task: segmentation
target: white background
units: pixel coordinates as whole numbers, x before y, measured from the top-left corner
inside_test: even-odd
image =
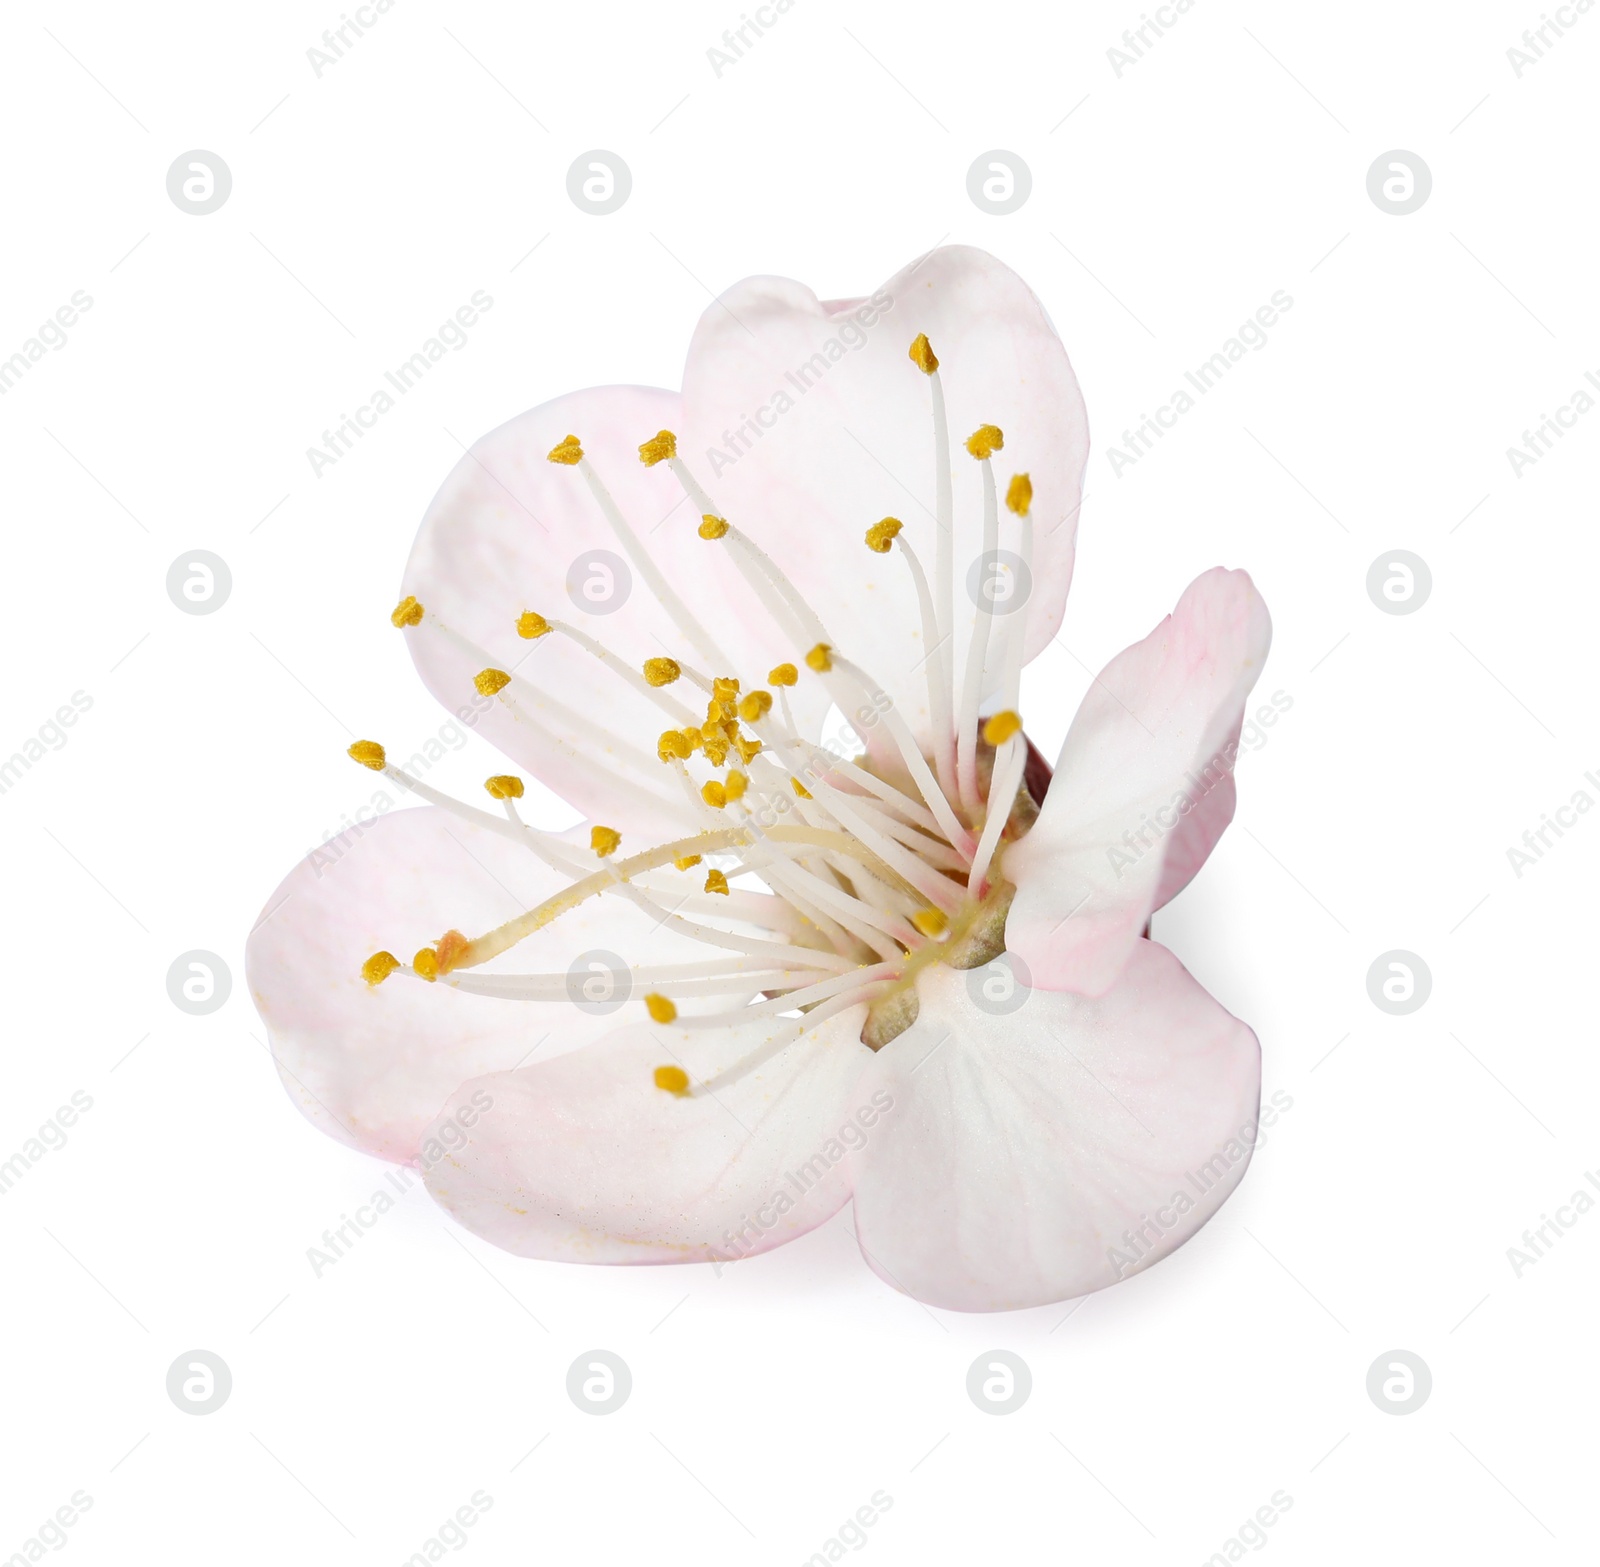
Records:
[[[3,755],[82,690],[93,707],[0,801],[7,971],[0,1160],[80,1090],[94,1107],[4,1194],[0,1554],[18,1550],[76,1490],[94,1499],[61,1548],[74,1561],[402,1563],[476,1490],[494,1498],[462,1552],[475,1561],[805,1562],[877,1490],[894,1499],[862,1546],[872,1561],[1203,1562],[1278,1490],[1294,1498],[1260,1547],[1274,1562],[1590,1560],[1599,1215],[1583,1217],[1519,1279],[1506,1253],[1600,1165],[1592,962],[1599,823],[1591,814],[1517,878],[1505,852],[1600,769],[1592,680],[1596,411],[1518,478],[1505,451],[1600,368],[1594,285],[1594,83],[1600,13],[1586,13],[1519,79],[1507,58],[1535,5],[1283,6],[1201,0],[1119,77],[1107,57],[1138,5],[951,7],[800,0],[720,79],[707,59],[738,4],[555,8],[401,0],[320,79],[307,59],[338,5],[7,8],[1,358],[81,288],[94,307],[0,402],[5,528]],[[1060,642],[1028,672],[1023,710],[1051,752],[1092,669],[1150,628],[1197,572],[1220,562],[1253,572],[1277,626],[1262,691],[1294,706],[1240,770],[1240,819],[1157,933],[1264,1042],[1265,1090],[1293,1097],[1237,1194],[1193,1243],[1149,1273],[1078,1304],[985,1319],[927,1310],[880,1284],[858,1258],[846,1214],[793,1246],[734,1268],[580,1269],[513,1260],[457,1230],[417,1192],[318,1279],[306,1249],[379,1186],[384,1168],[313,1131],[280,1089],[242,981],[243,938],[268,893],[372,788],[342,752],[360,734],[411,750],[442,722],[386,620],[417,519],[465,441],[566,389],[621,380],[672,386],[708,294],[754,271],[791,274],[828,297],[863,293],[940,240],[988,247],[1033,283],[1069,345],[1094,430],[1075,584]],[[320,479],[304,453],[479,288],[495,301],[467,344]],[[1267,342],[1120,478],[1107,453],[1278,289],[1294,299]],[[564,1393],[567,1365],[596,1346],[628,1360],[633,1397],[605,1419],[579,1413]],[[591,147],[626,159],[635,189],[615,216],[582,214],[565,194],[567,166]],[[179,614],[163,586],[171,562],[200,547],[230,564],[233,595],[213,616]],[[1422,955],[1434,979],[1425,1007],[1391,1018],[1367,999],[1368,965],[1394,947]],[[212,216],[179,212],[164,188],[168,165],[195,147],[227,160],[234,191]],[[1019,154],[1035,183],[1019,213],[994,218],[967,198],[967,167],[989,148]],[[1433,595],[1414,615],[1381,614],[1364,588],[1372,561],[1403,548],[1430,564]],[[199,947],[232,967],[232,1000],[200,1019],[167,1000],[168,964]],[[196,1418],[167,1399],[167,1366],[199,1347],[232,1367],[228,1404]],[[1029,1362],[1033,1396],[1004,1418],[968,1400],[967,1366],[999,1347]],[[1428,1362],[1432,1397],[1401,1418],[1368,1399],[1368,1365],[1398,1347]],[[1366,170],[1392,148],[1427,161],[1433,195],[1409,217],[1378,210]],[[466,791],[499,765],[477,739],[438,772]]]

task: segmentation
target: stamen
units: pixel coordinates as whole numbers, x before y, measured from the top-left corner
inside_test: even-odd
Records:
[[[511,683],[512,676],[505,671],[487,667],[474,676],[474,684],[479,693],[486,697],[495,695]]]
[[[726,875],[720,869],[712,868],[708,872],[703,890],[709,894],[729,895],[730,890]]]
[[[500,800],[518,799],[524,796],[525,790],[524,782],[516,775],[493,775],[486,780],[484,787],[491,797]]]
[[[414,596],[406,596],[391,613],[391,624],[398,629],[419,624],[424,616],[424,608]]]
[[[953,518],[952,478],[947,414],[937,359],[924,333],[912,345],[911,358],[929,378],[935,449],[935,513],[936,529],[935,594],[938,634],[930,645],[931,655],[937,657],[938,684],[944,692],[953,692],[954,651]],[[934,736],[938,774],[947,793],[954,797],[953,734],[937,731]]]
[[[532,640],[549,634],[553,628],[546,618],[536,612],[526,610],[518,618],[516,626],[519,636],[525,639]]]
[[[791,687],[797,685],[799,676],[796,666],[791,663],[783,663],[770,670],[767,678],[768,684],[781,687]]]
[[[678,1013],[675,1003],[658,992],[651,992],[644,997],[645,1002],[649,1015],[653,1021],[659,1024],[670,1024],[676,1020]]]
[[[934,938],[940,935],[948,928],[949,920],[943,911],[937,909],[929,908],[920,911],[912,916],[912,923],[921,934],[930,938]]]
[[[643,667],[643,676],[650,686],[659,687],[672,684],[682,676],[682,666],[672,658],[656,657],[645,660]]]
[[[674,862],[674,868],[681,872],[692,868],[702,862],[702,856],[697,854],[678,858]]]
[[[706,513],[702,518],[698,531],[700,537],[711,542],[725,537],[729,530],[729,525],[725,519]]]
[[[655,1087],[680,1098],[688,1096],[690,1091],[690,1080],[682,1068],[675,1065],[664,1065],[655,1068],[653,1080]]]
[[[648,467],[654,466],[661,461],[675,457],[677,449],[675,433],[662,429],[657,435],[641,444],[638,449],[642,463]]]
[[[948,679],[944,672],[946,648],[941,645],[937,616],[924,571],[908,539],[902,533],[897,540],[912,577],[917,597],[925,652],[923,663],[928,694],[930,727],[932,731],[934,758],[940,789],[947,799],[956,794],[953,766],[948,740],[951,723],[951,692]]]
[[[612,828],[600,825],[591,827],[590,840],[592,849],[600,858],[605,858],[614,853],[621,843],[621,834]]]
[[[977,821],[981,808],[976,779],[976,731],[993,605],[987,591],[980,594],[967,651],[966,665],[956,717],[957,779],[961,803],[970,820]],[[988,425],[980,427],[967,442],[968,450],[980,461],[983,487],[983,530],[982,559],[993,560],[998,546],[998,510],[995,483],[989,454],[1004,444],[999,428]]]
[[[417,976],[430,983],[437,981],[440,970],[438,954],[434,949],[424,947],[415,954],[412,961],[412,968]]]
[[[1015,710],[1005,710],[991,716],[983,725],[982,736],[986,743],[997,749],[1022,729],[1022,722]]]
[[[352,759],[374,771],[383,771],[386,765],[386,754],[383,746],[377,742],[366,740],[359,740],[348,748],[347,753]]]
[[[903,525],[898,518],[886,517],[866,530],[865,539],[868,548],[879,554],[888,554],[895,539],[900,533]]]
[[[817,673],[826,673],[831,671],[833,667],[831,646],[819,641],[805,656],[806,665]]]
[[[968,892],[976,897],[980,893],[1023,778],[1027,753],[1026,743],[1019,732],[1015,732],[994,759],[987,804],[988,813],[973,861],[968,881]]]
[[[385,950],[380,950],[367,959],[362,965],[361,976],[369,986],[375,987],[383,982],[389,975],[402,966],[397,958]]]

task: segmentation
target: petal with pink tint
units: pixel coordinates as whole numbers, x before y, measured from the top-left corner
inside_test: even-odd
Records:
[[[524,1069],[481,1077],[462,1085],[423,1144],[427,1185],[434,1198],[463,1225],[509,1252],[551,1260],[614,1263],[733,1260],[768,1250],[822,1223],[849,1199],[846,1164],[858,1135],[846,1126],[851,1092],[871,1053],[858,1041],[866,1010],[858,1006],[836,1015],[741,1076],[718,1085],[715,1076],[764,1046],[780,1023],[770,1020],[703,1032],[646,1024],[626,1026],[580,1052]],[[698,1090],[681,1097],[655,1086],[655,1070],[680,1066]]]
[[[964,439],[983,423],[1001,426],[1006,446],[992,461],[1002,498],[1012,473],[1029,472],[1034,487],[1032,591],[1025,607],[1027,656],[1037,654],[1058,628],[1073,565],[1076,523],[1088,436],[1083,402],[1064,349],[1038,299],[1011,269],[979,250],[951,246],[924,255],[864,300],[822,302],[802,283],[756,276],[730,288],[703,316],[692,340],[685,372],[682,454],[728,517],[765,549],[837,638],[840,651],[869,671],[925,743],[930,734],[922,626],[912,581],[898,548],[882,556],[865,548],[864,531],[887,515],[899,518],[932,586],[936,581],[935,454],[929,380],[907,356],[914,337],[926,333],[937,355],[949,411],[954,509],[955,670],[960,671],[976,610],[966,582],[982,551],[980,465],[963,450]],[[1001,507],[1000,549],[1016,551],[1018,521]]]
[[[705,697],[683,679],[661,693],[687,711],[675,716],[561,632],[525,639],[516,628],[525,610],[572,625],[637,674],[647,659],[669,657],[709,677],[736,675],[748,689],[763,684],[769,668],[796,655],[759,612],[722,548],[699,537],[700,516],[671,481],[667,467],[645,468],[637,447],[681,418],[678,395],[648,388],[608,387],[573,393],[521,415],[481,438],[453,469],[427,510],[405,572],[402,592],[421,601],[426,617],[404,635],[427,687],[450,709],[479,708],[478,730],[523,768],[596,821],[663,837],[694,821],[678,779],[656,756],[656,739],[664,729],[705,720]],[[713,668],[655,596],[576,466],[548,462],[547,453],[573,433],[643,549],[723,659]],[[485,667],[510,673],[513,682],[490,700],[478,695],[473,678]],[[799,691],[799,718],[816,727],[824,707]]]
[[[615,1011],[469,995],[444,982],[428,984],[399,973],[373,988],[360,977],[361,964],[374,952],[387,949],[404,962],[452,928],[479,935],[569,883],[507,839],[435,807],[384,814],[338,837],[298,865],[272,895],[247,942],[247,977],[286,1090],[312,1122],[340,1141],[397,1162],[415,1158],[420,1132],[464,1079],[549,1057],[592,1041],[643,1010],[637,996]],[[608,952],[630,965],[704,961],[706,948],[619,899],[605,896],[569,913],[473,974],[567,971],[580,955]],[[609,963],[595,959],[581,973],[596,976],[603,1008],[611,984]],[[685,1011],[711,1010],[708,1003],[694,1002]]]
[[[1171,616],[1109,663],[1086,695],[1066,738],[1039,819],[1030,833],[1006,854],[1005,872],[1019,889],[1007,919],[1006,945],[1021,955],[1037,985],[1099,996],[1115,983],[1154,906],[1203,852],[1207,853],[1230,815],[1242,708],[1266,660],[1271,630],[1266,607],[1247,574],[1218,568],[1202,575],[1186,590]],[[1176,847],[1173,875],[1164,887],[1167,861]],[[1194,817],[1196,826],[1182,837],[1177,830]]]
[[[1203,990],[1164,947],[1141,939],[1116,987],[1099,999],[1039,990],[1015,992],[1002,1013],[980,1003],[989,970],[934,970],[924,984],[918,1022],[877,1054],[856,1089],[858,1103],[888,1104],[852,1166],[857,1236],[868,1263],[888,1282],[928,1304],[967,1312],[1018,1309],[1077,1297],[1113,1284],[1169,1254],[1210,1218],[1241,1178],[1254,1145],[1261,1083],[1256,1037]]]

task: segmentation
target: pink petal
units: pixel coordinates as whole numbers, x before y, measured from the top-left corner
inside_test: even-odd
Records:
[[[770,1021],[699,1033],[647,1024],[622,1028],[585,1050],[521,1070],[486,1076],[462,1085],[423,1144],[427,1184],[434,1197],[462,1224],[509,1252],[543,1259],[611,1263],[734,1260],[774,1247],[826,1221],[849,1197],[845,1161],[860,1132],[847,1126],[851,1090],[871,1053],[858,1042],[865,1009],[855,1008],[835,1016],[743,1077],[681,1098],[654,1086],[654,1069],[679,1063],[697,1085],[758,1049],[777,1026]]]
[[[360,979],[360,966],[374,951],[389,950],[403,962],[451,928],[479,935],[568,883],[515,844],[434,807],[386,813],[333,840],[295,868],[270,898],[247,944],[247,972],[285,1087],[309,1119],[338,1140],[396,1162],[415,1158],[420,1133],[463,1080],[567,1051],[601,1036],[643,1010],[639,997],[615,1013],[597,1014],[566,1003],[512,1001],[466,994],[445,983],[427,984],[397,973],[375,988]],[[707,948],[661,926],[627,902],[603,897],[588,902],[474,973],[565,972],[579,955],[604,950],[629,964],[689,962],[705,957]]]
[[[1067,355],[1037,298],[1011,270],[979,250],[951,246],[925,255],[864,300],[823,303],[800,283],[774,277],[753,277],[730,289],[702,316],[685,369],[682,454],[728,517],[766,549],[836,636],[841,650],[880,682],[919,735],[928,736],[925,655],[917,602],[904,560],[866,550],[864,531],[885,516],[899,517],[932,585],[936,559],[934,444],[929,382],[907,356],[919,332],[932,340],[949,409],[954,491],[955,651],[963,659],[974,607],[965,579],[981,551],[981,472],[961,444],[982,423],[1000,425],[1006,445],[993,464],[1002,498],[1012,473],[1029,472],[1034,486],[1035,544],[1025,646],[1031,658],[1058,628],[1071,573],[1088,424]],[[1016,520],[1002,509],[1001,549],[1015,549]]]
[[[1162,893],[1172,894],[1216,840],[1232,812],[1232,779],[1244,702],[1259,676],[1270,642],[1270,619],[1247,573],[1217,568],[1195,579],[1170,615],[1147,637],[1113,659],[1087,694],[1070,728],[1037,825],[1006,857],[1006,872],[1019,888],[1007,922],[1007,945],[1023,957],[1038,985],[1096,995],[1109,990]],[[1170,879],[1165,866],[1176,850]]]
[[[923,982],[920,1020],[876,1055],[856,1091],[861,1102],[890,1103],[854,1166],[856,1231],[868,1263],[894,1286],[932,1305],[969,1312],[1017,1309],[1081,1296],[1128,1277],[1177,1248],[1210,1217],[1241,1178],[1254,1146],[1260,1082],[1259,1049],[1254,1034],[1215,1002],[1164,947],[1140,940],[1118,985],[1098,1000],[1043,990],[1024,991],[1018,1009],[998,1016],[973,1001],[987,971],[932,970]]]
[[[485,436],[457,463],[428,509],[408,562],[402,591],[420,600],[428,617],[404,634],[425,684],[450,709],[481,708],[478,729],[528,772],[599,822],[665,837],[691,821],[675,774],[656,758],[656,737],[678,722],[564,634],[523,639],[515,625],[528,609],[576,627],[637,671],[649,657],[670,656],[708,676],[738,675],[748,688],[764,684],[768,669],[795,656],[750,604],[750,595],[721,548],[698,537],[700,517],[663,466],[644,468],[637,447],[682,417],[677,394],[648,388],[608,387],[576,392],[523,414]],[[577,434],[593,466],[663,576],[727,656],[728,668],[708,668],[636,570],[576,467],[548,462],[546,454],[569,434]],[[514,684],[491,701],[478,697],[472,678],[486,665],[514,674]],[[703,722],[706,699],[682,680],[667,690]],[[483,657],[464,651],[440,632],[441,623],[483,649]]]

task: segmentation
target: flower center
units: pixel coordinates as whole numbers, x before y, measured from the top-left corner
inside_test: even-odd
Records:
[[[938,362],[925,335],[916,338],[909,359],[929,380],[935,452],[935,571],[932,585],[898,518],[885,517],[864,530],[868,550],[900,553],[918,606],[931,733],[920,741],[882,686],[849,656],[848,629],[838,639],[768,555],[721,510],[678,453],[675,434],[662,430],[638,448],[646,467],[666,462],[701,517],[699,536],[728,553],[794,661],[777,664],[758,685],[732,673],[714,638],[663,576],[573,434],[548,453],[550,462],[575,469],[633,566],[676,628],[682,648],[634,666],[579,628],[528,609],[516,622],[523,639],[565,636],[667,717],[654,743],[631,741],[630,762],[670,768],[694,832],[639,850],[609,826],[592,826],[589,852],[523,821],[516,806],[524,784],[511,774],[485,782],[503,816],[455,801],[391,764],[376,742],[356,742],[350,756],[427,800],[505,837],[568,879],[564,889],[491,931],[471,937],[452,929],[405,964],[386,951],[369,957],[361,972],[373,986],[394,975],[504,999],[568,1002],[568,974],[472,973],[594,896],[621,897],[710,950],[701,963],[634,967],[629,977],[654,1022],[701,1030],[772,1017],[779,1025],[757,1053],[761,1061],[837,1012],[866,1004],[862,1041],[876,1050],[916,1021],[918,975],[935,963],[971,969],[1000,953],[1012,890],[1002,873],[1003,848],[1033,825],[1039,802],[1025,781],[1030,752],[1017,711],[1025,615],[995,616],[995,598],[979,596],[962,667],[956,670],[950,443]],[[801,680],[819,681],[840,710],[878,714],[871,753],[847,760],[807,740],[788,696]],[[391,615],[394,625],[445,638],[479,666],[475,687],[539,731],[529,678],[497,668],[483,650],[409,597]],[[1000,428],[984,424],[964,444],[982,471],[984,561],[997,561],[992,586],[1011,569],[999,552],[1000,505],[991,459],[1005,445]],[[1031,482],[1015,474],[1005,497],[1024,574],[1031,554]],[[707,1083],[693,1083],[679,1065],[657,1069],[654,1086],[676,1096],[709,1090],[758,1063],[754,1056]],[[614,737],[569,712],[569,731],[615,753]],[[680,1014],[679,1000],[728,997],[727,1009]],[[998,688],[996,711],[983,719],[979,707]]]

